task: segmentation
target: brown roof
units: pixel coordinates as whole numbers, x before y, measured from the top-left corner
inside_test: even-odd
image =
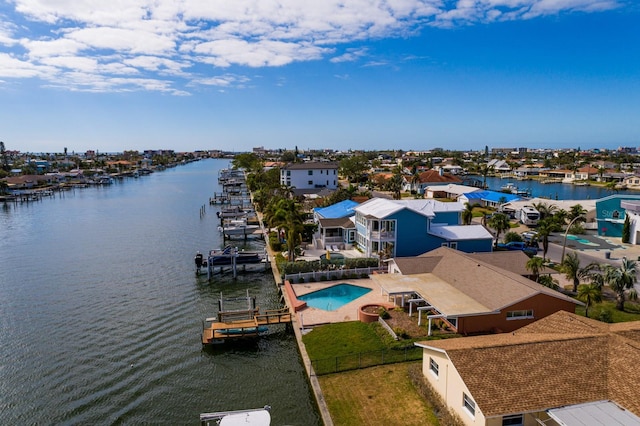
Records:
[[[425,267],[431,269],[423,272],[432,273],[466,295],[493,311],[497,311],[520,301],[541,293],[576,303],[580,303],[565,295],[535,282],[518,274],[475,258],[466,253],[445,247],[441,247],[423,254],[417,257],[429,263]],[[414,265],[413,270],[419,269]],[[403,275],[407,274],[401,269]],[[436,262],[432,267],[431,262]]]
[[[640,380],[640,321],[609,325],[560,310],[513,333],[424,342],[418,345],[446,351],[484,416],[490,417],[549,409],[562,406],[602,400],[611,400],[640,416],[640,401],[637,397],[637,384]]]
[[[532,275],[531,271],[526,268],[526,264],[529,258],[523,251],[517,250],[513,250],[511,251],[503,251],[474,253],[469,253],[468,256],[470,257],[523,276],[527,276]],[[540,274],[557,274],[557,271],[551,268],[544,267]]]
[[[419,179],[420,183],[461,183],[462,179],[454,175],[448,173],[444,173],[441,175],[438,171],[434,170],[429,170],[419,174]]]
[[[338,227],[347,228],[355,228],[355,224],[351,221],[349,217],[343,218],[326,218],[328,219],[322,218],[318,220],[322,228],[334,228]]]

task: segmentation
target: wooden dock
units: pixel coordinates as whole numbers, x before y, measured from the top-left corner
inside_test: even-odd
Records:
[[[287,307],[282,309],[266,310],[262,315],[258,309],[253,310],[220,312],[216,318],[206,318],[203,324],[202,341],[203,345],[222,343],[226,340],[251,337],[255,337],[267,331],[269,325],[284,324],[291,323],[292,319],[292,315]]]

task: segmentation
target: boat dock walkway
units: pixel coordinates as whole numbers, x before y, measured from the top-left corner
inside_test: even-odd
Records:
[[[273,310],[266,310],[264,314],[260,314],[258,310],[227,312],[223,312],[219,313],[217,318],[207,318],[203,324],[202,343],[204,345],[215,343],[221,343],[227,339],[231,339],[247,337],[253,337],[267,330],[267,326],[271,325],[292,323],[292,316],[288,308],[282,308]]]

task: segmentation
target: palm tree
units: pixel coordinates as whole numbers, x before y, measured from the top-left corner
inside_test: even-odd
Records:
[[[624,312],[624,303],[627,296],[632,300],[638,299],[637,293],[633,286],[637,280],[637,267],[636,262],[623,258],[622,264],[617,268],[610,265],[605,266],[604,280],[609,287],[616,293],[616,309]]]
[[[588,317],[588,310],[592,303],[598,303],[602,301],[602,292],[601,288],[596,284],[592,283],[590,284],[583,284],[578,287],[578,291],[577,298],[585,302],[585,316]]]
[[[546,255],[548,251],[549,245],[549,237],[551,233],[558,230],[559,228],[558,224],[551,218],[548,218],[539,221],[537,230],[538,234],[538,239],[542,242],[543,246],[543,258],[546,259]]]
[[[487,189],[486,181],[487,175],[493,173],[494,169],[494,166],[490,166],[487,164],[480,166],[480,172],[483,177],[483,189]]]
[[[579,220],[584,220],[584,215],[588,214],[587,213],[587,210],[583,208],[580,204],[576,204],[570,208],[567,218],[569,221],[573,220],[577,218],[583,217],[583,219],[576,219]]]
[[[510,222],[508,217],[504,214],[500,213],[496,213],[489,219],[488,224],[491,228],[495,229],[496,233],[496,237],[495,248],[497,245],[501,232],[505,231],[510,229]]]
[[[471,204],[467,202],[465,204],[465,209],[462,211],[461,218],[464,225],[470,225],[472,221],[474,205]]]
[[[560,267],[561,271],[565,274],[565,277],[569,280],[573,282],[573,291],[574,293],[578,291],[578,287],[580,280],[581,275],[580,260],[578,255],[575,251],[566,255]]]
[[[526,266],[527,270],[531,271],[532,279],[538,283],[540,277],[540,273],[544,267],[544,259],[536,256],[534,256],[527,261]]]
[[[553,215],[557,209],[557,206],[552,204],[552,205],[548,204],[544,202],[540,202],[538,203],[534,203],[532,204],[535,209],[540,213],[540,218],[543,219]]]
[[[553,279],[551,275],[540,275],[538,279],[538,283],[546,287],[556,290],[560,287],[557,280]]]

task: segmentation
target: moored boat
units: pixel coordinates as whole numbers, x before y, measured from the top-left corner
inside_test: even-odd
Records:
[[[223,426],[243,425],[256,426],[269,426],[271,422],[271,418],[270,413],[271,407],[266,404],[263,408],[220,412],[206,413],[200,414],[200,421],[202,426],[216,425]]]

